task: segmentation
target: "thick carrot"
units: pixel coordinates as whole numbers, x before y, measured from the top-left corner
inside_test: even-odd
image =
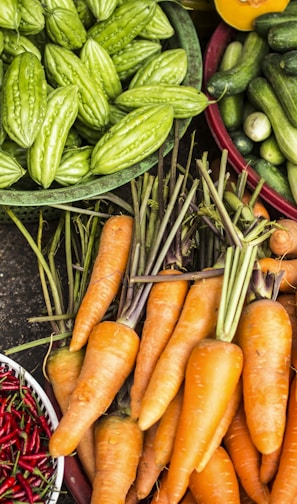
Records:
[[[183,399],[183,385],[180,389],[175,397],[168,406],[162,417],[158,423],[158,426],[154,441],[155,460],[159,467],[164,468],[169,463],[173,449],[176,432]]]
[[[206,337],[213,332],[216,324],[218,311],[221,295],[223,275],[195,281],[191,286],[185,299],[184,306],[172,335],[161,355],[156,365],[144,395],[139,418],[139,424],[141,429],[145,430],[151,425],[160,419],[171,401],[177,393],[183,381],[188,360],[191,352],[198,341]]]
[[[273,452],[269,454],[263,454],[261,458],[260,473],[260,479],[262,483],[267,484],[271,482],[274,478],[278,468],[282,447],[281,445],[278,449]]]
[[[76,385],[83,363],[86,350],[82,349],[76,352],[70,352],[68,346],[57,348],[51,352],[47,360],[46,367],[46,372],[52,386],[54,394],[63,415],[66,411],[69,403],[69,399]],[[90,482],[92,482],[95,474],[95,457],[94,434],[94,423],[85,432],[77,447],[77,453],[84,470]]]
[[[95,326],[90,335],[82,368],[75,389],[71,395],[68,408],[62,417],[49,442],[49,450],[53,457],[61,455],[68,455],[75,450],[82,436],[89,426],[101,416],[108,408],[134,367],[139,344],[139,338],[136,332],[128,326],[114,321],[103,321]]]
[[[219,340],[204,338],[194,347],[188,360],[185,377],[183,405],[179,419],[173,451],[170,462],[168,473],[168,492],[170,504],[177,504],[186,492],[189,482],[190,475],[195,468],[199,466],[206,450],[225,412],[242,373],[243,358],[241,349],[235,344]]]
[[[237,410],[242,399],[242,382],[243,381],[239,380],[234,392],[228,404],[225,412],[216,430],[214,435],[207,448],[204,454],[200,463],[196,469],[198,472],[202,471],[210,459],[215,450],[220,446],[222,440],[226,433]]]
[[[141,334],[140,348],[138,353],[131,390],[131,417],[138,418],[140,412],[142,399],[156,363],[160,355],[164,349],[172,333],[180,315],[189,286],[189,282],[185,280],[167,281],[162,282],[155,282],[151,290],[147,301],[145,318]],[[171,274],[179,275],[180,271],[168,269],[160,272],[161,276]]]
[[[129,490],[135,479],[137,468],[142,451],[143,441],[143,434],[138,427],[137,423],[128,416],[122,416],[115,414],[103,416],[96,424],[95,429],[95,439],[96,471],[92,489],[91,504],[109,504],[112,502],[116,504],[124,504]]]
[[[283,271],[283,276],[280,282],[280,287],[279,289],[280,293],[291,293],[296,291],[297,285],[297,259],[280,259],[272,257],[263,257],[258,260],[258,264],[263,273],[273,273],[278,274]]]
[[[144,434],[144,438],[143,449],[142,454],[139,461],[135,482],[136,492],[139,500],[144,499],[148,497],[154,486],[157,481],[162,469],[156,462],[155,458],[154,441],[158,426],[158,422],[149,428]]]
[[[297,305],[296,300],[297,302],[296,294],[291,294],[282,294],[277,297],[278,302],[282,304],[286,310],[289,316],[291,322],[292,328],[292,338],[291,359],[291,363],[294,369],[297,370]]]
[[[190,477],[189,484],[190,490],[194,497],[197,504],[220,504],[223,502],[230,504],[240,504],[240,499],[239,486],[236,473],[231,459],[226,450],[220,445],[215,451],[203,470],[201,472],[193,471]]]
[[[286,260],[287,259],[297,258],[297,221],[289,218],[285,218],[279,219],[275,223],[282,227],[277,227],[272,234],[269,239],[269,246],[272,253],[277,256],[286,256]]]
[[[269,491],[267,485],[263,484],[260,479],[260,470],[261,456],[253,443],[247,426],[243,403],[241,403],[236,414],[233,419],[225,436],[223,443],[230,456],[241,484],[246,493],[252,500],[258,504],[268,504],[269,500]]]
[[[76,315],[70,345],[70,350],[75,351],[80,349],[86,344],[91,331],[95,325],[101,321],[110,305],[116,296],[120,288],[128,260],[132,237],[134,219],[127,215],[114,215],[107,220],[104,225],[101,233],[98,251],[94,264],[89,284],[80,306]]]
[[[297,402],[295,390],[296,388],[296,376],[295,376],[290,389],[286,429],[284,437],[284,441],[277,473],[272,485],[270,501],[270,504],[289,504],[295,502],[297,491],[297,481],[296,477],[297,465],[297,452],[296,448],[297,442],[297,425],[296,421],[297,415]]]
[[[237,329],[236,339],[243,351],[244,361],[242,377],[243,383],[243,394],[247,423],[253,442],[260,453],[265,454],[271,453],[278,449],[282,443],[286,420],[286,412],[289,390],[290,368],[292,336],[292,329],[290,320],[286,310],[279,302],[271,299],[260,299],[248,304],[243,308]]]

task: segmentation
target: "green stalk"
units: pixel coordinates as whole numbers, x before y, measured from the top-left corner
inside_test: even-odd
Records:
[[[63,340],[69,338],[71,335],[70,331],[65,333],[53,334],[50,336],[39,339],[19,345],[12,347],[11,347],[3,352],[5,355],[9,355],[22,351],[28,350],[37,346],[48,344],[54,342]]]

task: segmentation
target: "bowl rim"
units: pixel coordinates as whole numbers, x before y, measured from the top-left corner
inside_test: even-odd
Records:
[[[247,181],[249,186],[254,189],[257,185],[260,179],[258,175],[244,159],[240,152],[236,149],[228,132],[225,127],[220,114],[218,104],[215,103],[208,106],[205,111],[205,115],[209,128],[216,143],[221,150],[227,149],[228,153],[228,161],[235,171],[239,174],[245,168],[247,172]],[[222,20],[217,27],[209,41],[204,54],[203,88],[206,90],[206,83],[210,77],[216,70],[220,59],[228,42],[232,40],[235,30],[224,22]],[[264,183],[260,194],[262,199],[281,214],[297,220],[297,207],[281,197],[277,192]],[[205,91],[209,97],[211,96]]]
[[[61,187],[53,189],[46,189],[38,188],[35,190],[16,190],[12,188],[0,189],[0,205],[13,206],[26,206],[26,207],[63,204],[95,197],[122,186],[157,165],[158,161],[158,152],[156,152],[139,163],[118,172],[108,175],[96,177],[81,184],[65,187]],[[180,4],[164,1],[161,6],[174,27],[179,26],[180,30],[175,30],[174,39],[178,46],[186,49],[188,56],[189,63],[188,68],[188,73],[184,81],[184,84],[193,86],[200,91],[202,86],[203,70],[203,64],[201,48],[197,33],[188,11]],[[164,145],[164,156],[173,149],[175,132],[173,127]],[[191,118],[178,120],[178,126],[180,138],[184,135],[191,122]]]

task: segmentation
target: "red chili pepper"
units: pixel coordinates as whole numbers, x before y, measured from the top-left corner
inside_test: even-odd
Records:
[[[16,480],[14,476],[9,476],[11,477],[6,478],[4,482],[1,484],[0,489],[0,496],[1,496],[6,492],[12,488],[15,483]]]
[[[52,432],[51,427],[50,427],[47,419],[44,415],[40,415],[39,418],[39,422],[41,426],[44,430],[47,437],[50,438],[52,434]]]
[[[29,502],[31,504],[33,504],[34,501],[32,489],[31,488],[27,481],[21,473],[17,473],[17,478],[20,483],[25,491],[26,494]]]

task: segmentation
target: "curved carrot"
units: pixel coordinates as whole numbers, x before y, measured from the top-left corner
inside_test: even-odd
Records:
[[[287,293],[289,294],[282,294],[277,297],[278,302],[282,304],[286,310],[289,316],[291,322],[292,330],[292,338],[291,359],[291,363],[294,369],[297,370],[297,305],[296,301],[297,301],[296,295],[292,293],[293,294]]]
[[[297,481],[296,477],[297,465],[297,453],[296,449],[297,439],[297,425],[296,421],[297,415],[297,402],[295,390],[296,388],[296,376],[295,376],[290,389],[286,429],[284,436],[284,441],[278,469],[277,473],[272,485],[270,500],[270,504],[287,504],[295,501],[297,493]]]
[[[70,343],[70,351],[76,351],[83,347],[87,342],[90,333],[94,326],[101,321],[107,310],[119,291],[128,260],[132,237],[133,225],[134,220],[131,216],[125,215],[114,215],[107,220],[104,225],[101,234],[98,251],[94,264],[89,284],[75,318],[74,326]]]
[[[139,500],[144,499],[148,497],[154,486],[157,481],[162,469],[157,463],[156,465],[154,446],[154,441],[158,426],[158,423],[156,423],[147,430],[144,434],[143,450],[139,461],[135,483],[136,490],[137,496]]]
[[[257,261],[259,266],[263,273],[273,273],[278,274],[283,271],[283,276],[281,280],[279,289],[280,293],[291,293],[296,291],[297,285],[297,259],[281,259],[270,257],[263,257]]]
[[[247,423],[253,442],[260,453],[265,454],[271,453],[279,448],[282,443],[286,420],[286,412],[289,389],[292,331],[291,323],[286,310],[279,302],[271,299],[259,299],[247,305],[243,308],[237,329],[236,339],[243,351],[244,361],[242,376],[243,384],[243,394]]]
[[[164,468],[169,463],[173,449],[177,426],[182,405],[183,399],[183,385],[168,406],[162,417],[158,423],[158,426],[154,441],[155,460],[159,467]]]
[[[226,450],[220,445],[215,451],[206,465],[201,472],[193,471],[190,477],[189,484],[190,490],[194,497],[197,504],[221,504],[221,502],[225,502],[229,504],[240,504],[240,499],[239,486],[236,473],[232,462]]]
[[[101,417],[95,427],[95,439],[96,471],[92,489],[91,504],[109,504],[112,502],[116,504],[125,504],[126,497],[131,486],[135,480],[137,468],[142,451],[143,439],[143,434],[138,427],[137,423],[128,416],[122,416],[114,414]]]
[[[269,491],[267,485],[263,484],[260,479],[260,466],[261,456],[253,443],[247,426],[243,402],[239,407],[237,412],[233,419],[225,436],[223,442],[230,456],[241,484],[247,495],[257,504],[269,504]]]
[[[144,430],[161,418],[167,407],[178,391],[183,381],[189,356],[192,350],[198,341],[208,336],[215,328],[220,300],[223,280],[223,275],[195,281],[191,286],[187,294],[181,314],[171,337],[161,355],[156,365],[143,397],[139,420],[140,428]]]
[[[274,478],[278,468],[281,453],[282,447],[281,445],[278,449],[273,452],[269,454],[263,454],[261,458],[260,473],[260,479],[262,483],[267,484],[271,482]]]
[[[49,444],[49,450],[53,457],[70,454],[77,446],[82,436],[89,426],[107,410],[125,381],[132,371],[134,366],[139,345],[139,338],[136,332],[130,327],[115,321],[103,321],[95,326],[89,337],[82,369],[75,388],[71,395],[68,408],[51,437]]]
[[[241,349],[235,344],[218,340],[206,338],[197,343],[192,351],[188,361],[185,377],[183,405],[179,419],[173,451],[170,462],[168,473],[168,492],[170,504],[177,504],[186,492],[189,482],[190,475],[194,469],[198,467],[211,440],[224,414],[242,373],[243,358]]]
[[[83,363],[85,355],[85,350],[81,349],[76,352],[70,352],[68,346],[59,347],[52,351],[47,359],[46,368],[47,375],[53,388],[54,395],[63,414],[66,412],[69,402],[70,397],[76,385]],[[90,482],[92,482],[95,474],[94,423],[84,433],[77,447],[77,453],[84,470]]]
[[[149,295],[146,306],[146,313],[141,335],[140,347],[137,358],[130,395],[131,399],[130,405],[132,417],[138,418],[140,412],[142,399],[156,363],[171,335],[180,315],[187,291],[189,287],[189,283],[185,280],[167,281],[159,282],[154,283]],[[158,273],[165,276],[169,274],[179,275],[181,271],[168,269]]]
[[[212,439],[207,447],[200,463],[196,469],[198,472],[202,471],[214,452],[220,445],[234,416],[236,413],[240,403],[242,399],[242,382],[240,379],[228,404],[225,412],[220,422]]]
[[[272,253],[277,256],[286,256],[286,260],[287,259],[297,258],[297,221],[289,218],[283,218],[276,221],[277,226],[278,225],[282,227],[276,227],[269,239],[269,246]]]

